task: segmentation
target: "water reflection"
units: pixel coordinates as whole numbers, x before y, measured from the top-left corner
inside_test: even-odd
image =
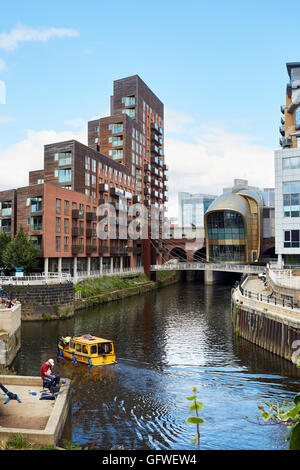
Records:
[[[114,341],[118,360],[117,364],[100,368],[89,368],[80,364],[73,366],[71,362],[64,359],[57,364],[59,373],[73,377],[72,413],[73,441],[77,444],[87,444],[97,439],[96,448],[106,449],[121,445],[128,449],[193,449],[191,442],[196,430],[186,420],[190,414],[186,397],[190,395],[193,386],[197,386],[200,400],[205,404],[202,414],[206,424],[201,427],[201,448],[206,449],[266,449],[287,448],[283,438],[285,430],[280,428],[263,428],[245,421],[244,416],[255,418],[257,414],[257,403],[265,399],[274,400],[290,399],[298,390],[299,371],[292,364],[238,338],[232,333],[230,305],[230,286],[205,286],[200,282],[186,282],[167,287],[159,291],[113,303],[76,314],[75,318],[59,322],[41,323],[23,323],[22,328],[22,348],[15,364],[18,373],[26,375],[38,375],[41,362],[56,354],[56,339],[58,335],[91,333]]]

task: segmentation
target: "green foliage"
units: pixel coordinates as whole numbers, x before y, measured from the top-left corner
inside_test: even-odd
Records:
[[[18,433],[20,434],[15,434],[10,437],[6,443],[6,450],[13,450],[13,449],[17,450],[26,449],[30,449],[31,447],[30,443],[24,438],[22,434]]]
[[[187,400],[192,402],[189,408],[190,411],[196,413],[196,416],[192,416],[187,419],[187,423],[188,422],[192,424],[196,424],[197,431],[197,435],[195,436],[194,440],[190,441],[194,444],[197,444],[199,450],[200,448],[200,436],[199,425],[204,423],[205,422],[201,417],[200,419],[199,414],[198,412],[203,409],[204,405],[203,403],[197,400],[197,389],[195,386],[193,389],[193,396],[187,397],[186,398]]]
[[[6,246],[3,252],[2,259],[3,265],[8,268],[23,267],[26,272],[30,272],[36,265],[37,259],[36,259],[38,250],[28,235],[24,232],[23,227],[20,227],[16,235]]]
[[[99,278],[93,279],[87,279],[86,281],[79,283],[74,286],[75,293],[79,291],[81,292],[81,297],[86,298],[90,297],[94,295],[101,294],[110,291],[124,289],[132,287],[136,287],[148,281],[149,282],[148,278],[144,275],[133,278],[123,278],[119,276],[104,276]]]
[[[0,267],[4,268],[5,266],[3,259],[3,254],[6,248],[11,241],[11,235],[5,232],[1,232],[3,233],[0,233]]]
[[[289,441],[290,445],[290,450],[300,450],[300,393],[294,397],[293,401],[288,403],[284,402],[280,407],[279,403],[275,404],[265,401],[263,405],[258,405],[259,412],[264,424],[276,425],[277,424],[284,424],[287,429],[285,439]],[[259,417],[258,422],[259,424]]]
[[[72,441],[68,441],[64,440],[63,443],[65,449],[70,450],[88,450],[88,447],[83,447],[79,445],[72,443]]]

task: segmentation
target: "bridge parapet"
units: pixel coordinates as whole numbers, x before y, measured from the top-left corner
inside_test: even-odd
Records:
[[[191,270],[216,271],[229,272],[233,272],[249,274],[257,274],[261,273],[265,270],[264,266],[247,265],[235,264],[207,263],[181,263],[183,262],[175,264],[171,263],[167,263],[162,265],[151,265],[151,271],[155,271],[178,270],[182,271]]]

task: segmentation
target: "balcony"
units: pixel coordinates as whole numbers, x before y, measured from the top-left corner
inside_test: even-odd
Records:
[[[154,153],[159,154],[159,150],[158,146],[154,145],[152,145],[151,148],[151,153]]]
[[[77,254],[83,254],[84,252],[84,246],[82,245],[76,245],[72,244],[72,254],[76,255]]]
[[[290,137],[286,138],[281,138],[279,142],[280,142],[280,145],[284,148],[293,146],[292,145],[292,138]]]
[[[99,192],[107,192],[109,191],[109,187],[108,184],[104,183],[100,183],[99,186]]]
[[[280,127],[279,125],[279,131],[282,136],[286,135],[285,134],[285,128],[282,124]]]
[[[72,218],[77,219],[83,219],[84,217],[84,211],[82,210],[76,209],[72,209]]]
[[[93,245],[86,245],[86,255],[91,255],[93,252]]]
[[[97,216],[95,212],[87,212],[86,215],[86,220],[89,221],[97,221]]]
[[[97,231],[95,229],[87,228],[86,231],[86,236],[87,238],[96,237],[97,235]]]
[[[282,114],[286,114],[285,113],[286,106],[282,105],[281,105],[280,109]]]
[[[80,227],[72,227],[72,236],[76,237],[77,236],[83,236],[84,234],[84,228]]]
[[[11,207],[9,208],[3,208],[1,212],[3,218],[4,217],[11,217],[12,213],[12,209]]]
[[[39,232],[43,231],[43,229],[42,224],[34,224],[30,226],[30,231],[33,232]]]

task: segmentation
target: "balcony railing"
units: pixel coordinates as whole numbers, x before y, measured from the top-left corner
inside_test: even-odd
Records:
[[[43,230],[43,228],[41,224],[34,224],[30,226],[30,231],[33,232],[39,232]]]
[[[77,236],[83,236],[84,234],[84,228],[80,227],[72,227],[72,236],[76,237]]]
[[[72,244],[72,254],[80,254],[84,253],[84,246],[82,245],[76,245]]]
[[[82,210],[76,209],[72,209],[72,218],[77,219],[83,219],[84,217],[84,211]]]

